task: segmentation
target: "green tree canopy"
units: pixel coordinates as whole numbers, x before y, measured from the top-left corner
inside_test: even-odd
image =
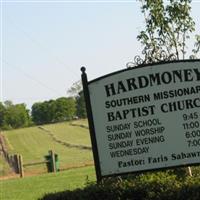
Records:
[[[142,44],[144,48],[142,52],[145,56],[144,61],[146,63],[150,63],[159,61],[163,59],[166,60],[177,59],[185,59],[186,53],[187,43],[190,38],[191,33],[195,31],[195,23],[191,16],[191,0],[171,0],[167,1],[161,0],[140,0],[142,5],[141,10],[144,15],[145,23],[145,28],[140,33],[137,38]],[[197,34],[196,37],[195,48],[190,52],[193,53],[192,57],[196,58],[199,51],[200,45],[200,38]]]
[[[76,106],[75,99],[71,97],[67,98],[66,97],[62,97],[55,100],[51,100],[33,104],[32,109],[32,118],[34,123],[37,124],[41,124],[58,122],[72,119],[75,115],[76,111]]]
[[[74,98],[70,97],[66,98],[67,97],[62,97],[56,100],[56,121],[59,121],[70,120],[75,116],[76,110],[76,106]]]
[[[4,129],[8,129],[15,128],[25,127],[29,125],[30,121],[30,117],[27,109],[26,108],[25,104],[15,104],[17,105],[9,104],[9,105],[7,104],[5,108],[3,120],[3,124],[2,125]]]
[[[76,102],[77,116],[80,118],[86,118],[87,116],[84,97],[83,91],[80,91],[78,95],[77,97],[76,95]]]
[[[5,114],[5,110],[6,110],[2,102],[0,102],[0,128],[2,128]]]
[[[86,118],[87,116],[85,103],[83,90],[82,83],[81,81],[78,81],[74,83],[68,91],[69,94],[74,98],[75,98],[76,102],[76,113],[77,117],[82,118]]]

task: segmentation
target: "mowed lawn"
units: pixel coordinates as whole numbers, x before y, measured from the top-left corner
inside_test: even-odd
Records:
[[[3,155],[0,155],[0,177],[3,176],[8,175],[6,174],[11,174],[12,172],[8,164],[3,157]]]
[[[66,141],[69,143],[77,145],[82,145],[91,147],[91,143],[89,137],[89,129],[85,127],[88,127],[88,124],[86,120],[76,120],[71,122],[66,123],[62,123],[53,125],[44,125],[43,127],[48,130],[52,132],[56,137],[57,138],[61,140]],[[82,126],[84,127],[81,127]]]
[[[8,131],[3,132],[4,135],[7,141],[6,141],[8,148],[10,154],[20,154],[23,156],[23,160],[24,164],[32,162],[40,161],[44,160],[44,156],[47,155],[49,150],[53,150],[59,157],[60,168],[63,169],[84,165],[93,164],[92,151],[87,149],[81,149],[73,147],[68,147],[54,140],[51,135],[47,132],[40,128],[36,126],[36,127],[27,128]],[[91,147],[89,132],[88,128],[83,128],[79,126],[73,126],[69,124],[74,123],[83,123],[87,124],[86,120],[79,121],[65,122],[61,123],[42,126],[40,126],[52,132],[53,136],[62,141],[67,143],[79,145],[83,145]],[[46,171],[46,165],[36,165],[32,167],[26,167],[25,172],[30,172],[36,173],[40,171]]]
[[[77,188],[81,188],[84,187],[88,180],[91,181],[95,181],[95,175],[94,168],[92,167],[83,167],[85,168],[80,168],[68,170],[63,172],[55,173],[51,173],[43,175],[28,177],[26,177],[22,179],[16,179],[0,181],[0,199],[3,200],[37,200],[37,199],[42,197],[44,194],[56,192],[67,190],[73,190]]]

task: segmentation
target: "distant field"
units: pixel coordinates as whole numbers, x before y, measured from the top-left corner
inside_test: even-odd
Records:
[[[67,190],[72,190],[78,188],[82,188],[87,182],[87,180],[92,181],[96,180],[95,179],[95,175],[94,168],[92,167],[83,167],[85,168],[74,169],[61,172],[55,174],[51,173],[38,176],[28,177],[23,178],[25,179],[17,179],[0,181],[0,199],[3,200],[36,200],[41,197],[45,194],[49,193],[62,191]]]
[[[89,134],[89,130],[85,126],[87,126],[87,121],[85,120],[66,122],[55,124],[40,126],[43,128],[35,127],[6,131],[3,133],[7,140],[6,142],[8,147],[9,154],[22,154],[24,163],[28,163],[36,161],[40,161],[44,160],[44,156],[47,155],[49,150],[52,150],[59,155],[60,164],[60,168],[64,169],[77,166],[85,165],[93,163],[92,155],[92,151],[87,149],[81,149],[73,147],[68,147],[54,140],[56,138],[62,141],[67,143],[86,146],[91,147],[90,139]],[[29,167],[25,168],[25,172],[30,173],[36,173],[46,171],[46,165],[39,165],[37,166]],[[79,125],[85,125],[82,127],[78,126],[70,125],[71,123]],[[49,131],[51,134],[49,136]],[[48,130],[48,132],[44,130]]]

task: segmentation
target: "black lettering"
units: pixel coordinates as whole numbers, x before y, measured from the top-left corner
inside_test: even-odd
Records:
[[[177,78],[178,78],[180,82],[184,82],[183,81],[182,71],[180,70],[174,70],[173,73],[173,80],[177,80]],[[173,82],[178,82],[176,81],[175,81]]]
[[[111,122],[109,121],[114,121],[115,120],[114,113],[112,112],[108,112],[110,113],[107,113],[108,121]]]
[[[148,86],[149,84],[149,79],[145,76],[139,76],[138,79],[139,86],[140,88],[144,88]]]
[[[195,72],[197,77],[197,81],[200,81],[200,71],[198,69],[194,69],[194,73]]]
[[[193,69],[185,69],[184,72],[184,78],[186,82],[193,81],[192,70]]]
[[[170,72],[164,72],[161,76],[162,82],[166,84],[168,84],[172,82],[172,76]]]
[[[111,84],[103,86],[105,87],[107,97],[111,96],[116,94],[115,87],[114,89],[114,84],[113,83]]]
[[[160,85],[161,84],[160,75],[161,74],[158,73],[154,74],[150,74],[149,76],[150,82],[150,86],[152,86],[156,84],[156,85]]]
[[[130,91],[132,91],[134,89],[138,89],[137,85],[135,83],[135,79],[133,78],[125,80],[127,81],[128,89]]]
[[[122,91],[122,93],[127,91],[122,81],[119,81],[118,84],[118,89],[117,93],[120,94]]]

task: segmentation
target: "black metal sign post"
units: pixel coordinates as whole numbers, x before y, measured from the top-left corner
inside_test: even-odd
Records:
[[[99,156],[97,147],[97,143],[96,138],[94,124],[93,120],[91,104],[90,99],[89,93],[88,86],[87,74],[85,73],[86,69],[85,67],[81,67],[82,75],[81,74],[83,89],[86,106],[87,115],[88,119],[90,134],[91,141],[92,145],[93,155],[95,167],[97,182],[97,183],[101,183],[100,182],[102,178],[100,170]]]

